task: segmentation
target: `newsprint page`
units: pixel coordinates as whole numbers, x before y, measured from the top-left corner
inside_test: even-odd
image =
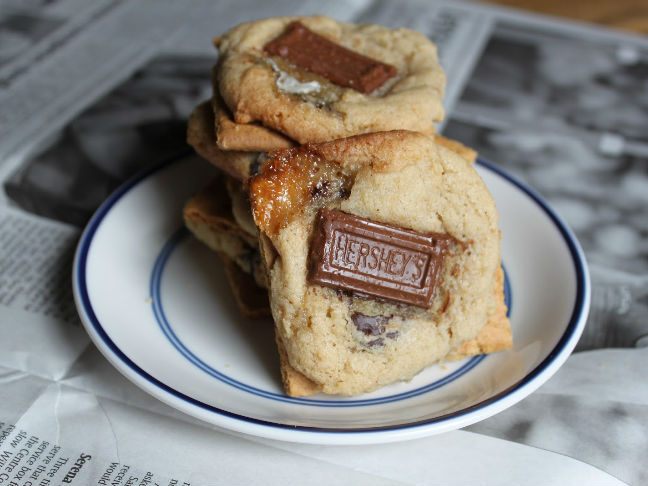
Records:
[[[461,2],[354,0],[256,2],[252,1],[130,2],[119,0],[7,0],[0,2],[0,398],[0,485],[180,485],[244,481],[244,468],[271,471],[274,482],[295,483],[295,477],[276,468],[300,453],[300,467],[316,475],[326,464],[335,463],[341,479],[366,484],[388,480],[390,484],[421,483],[421,478],[400,482],[386,472],[379,477],[350,466],[343,457],[322,458],[315,449],[230,437],[153,399],[123,378],[98,352],[81,326],[71,292],[71,268],[75,248],[85,224],[110,193],[134,174],[188,150],[185,140],[186,121],[194,106],[211,96],[210,70],[218,58],[210,39],[242,21],[281,15],[327,14],[344,21],[367,22],[419,30],[436,42],[448,80],[445,102],[447,117],[439,131],[466,144],[540,191],[576,231],[590,263],[594,294],[592,316],[577,351],[648,346],[648,260],[645,245],[647,196],[640,183],[648,157],[648,51],[645,40],[619,33]],[[646,439],[620,430],[610,430],[612,447],[579,446],[583,430],[564,432],[557,443],[523,417],[547,413],[530,398],[512,411],[468,428],[475,443],[496,437],[536,447],[579,459],[629,483],[646,483]],[[647,423],[646,405],[616,401],[612,412],[603,408],[591,411],[603,423],[607,413],[626,413],[629,422]],[[561,185],[563,172],[581,170],[580,186]],[[556,394],[554,407],[567,410],[578,397]],[[631,219],[642,234],[628,235],[614,222]],[[577,361],[570,369],[577,376],[595,365]],[[608,162],[611,156],[623,161],[619,166]]]

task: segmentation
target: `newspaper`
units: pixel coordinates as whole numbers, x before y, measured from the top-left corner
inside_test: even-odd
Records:
[[[648,226],[645,214],[648,190],[648,107],[645,103],[648,41],[627,34],[475,4],[421,0],[401,3],[378,0],[332,1],[209,1],[173,2],[106,0],[8,0],[0,3],[0,264],[0,485],[99,484],[105,485],[274,483],[309,484],[534,483],[568,483],[640,484],[648,481],[645,458],[648,453],[648,393],[642,373],[648,364]],[[71,293],[71,261],[82,227],[111,191],[138,171],[185,149],[185,121],[195,105],[210,96],[209,72],[217,57],[210,38],[243,21],[270,16],[325,13],[341,20],[411,27],[435,40],[448,80],[445,102],[448,117],[439,130],[475,148],[540,191],[577,232],[591,266],[594,298],[590,321],[576,353],[554,379],[529,398],[501,414],[464,430],[403,444],[337,448],[296,445],[228,434],[160,403],[127,381],[97,352],[80,324]],[[613,379],[597,380],[603,368]]]

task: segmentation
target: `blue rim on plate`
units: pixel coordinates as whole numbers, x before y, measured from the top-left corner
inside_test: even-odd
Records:
[[[423,420],[394,425],[350,428],[332,428],[276,423],[242,415],[212,406],[188,396],[157,379],[141,368],[118,347],[108,335],[96,315],[89,297],[86,280],[86,268],[88,255],[94,235],[108,213],[121,198],[140,183],[155,173],[182,160],[182,156],[176,156],[140,173],[119,187],[102,205],[92,217],[80,239],[75,256],[73,273],[74,289],[77,306],[102,342],[116,357],[132,371],[154,386],[176,398],[207,411],[248,423],[279,429],[294,431],[346,434],[354,434],[402,430],[438,424],[461,417],[465,417],[485,407],[499,402],[514,392],[529,386],[533,380],[546,370],[576,333],[582,329],[587,314],[590,286],[584,256],[572,232],[548,204],[532,189],[486,160],[479,158],[476,163],[506,180],[524,193],[539,206],[555,225],[569,250],[576,278],[576,291],[574,305],[569,321],[560,339],[544,360],[517,382],[504,390],[482,401],[458,411]]]

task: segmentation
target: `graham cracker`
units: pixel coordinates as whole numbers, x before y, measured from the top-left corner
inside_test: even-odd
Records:
[[[216,143],[220,149],[225,150],[264,152],[281,148],[289,148],[295,145],[295,142],[280,133],[256,123],[243,124],[234,122],[232,117],[220,96],[216,93],[212,98],[212,107],[214,114],[214,122],[216,138]]]
[[[187,133],[187,142],[195,149],[198,154],[236,179],[244,181],[250,177],[252,168],[257,164],[258,153],[243,151],[225,151],[218,147],[214,130],[214,114],[210,102],[206,101],[196,107],[189,118]]]

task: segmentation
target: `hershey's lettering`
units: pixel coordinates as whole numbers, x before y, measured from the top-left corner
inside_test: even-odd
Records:
[[[335,236],[331,264],[336,267],[349,269],[354,272],[369,275],[377,275],[386,279],[407,282],[414,286],[421,286],[424,269],[429,260],[429,256],[385,243],[377,243],[372,239],[336,231]]]

